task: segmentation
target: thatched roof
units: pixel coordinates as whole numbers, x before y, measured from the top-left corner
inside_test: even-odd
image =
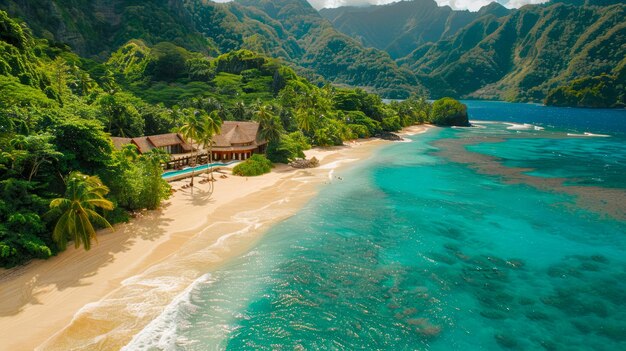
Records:
[[[213,137],[213,149],[216,151],[244,151],[254,149],[268,143],[259,136],[259,124],[255,122],[243,121],[224,121],[221,128],[221,133]],[[140,153],[146,153],[155,148],[178,145],[181,145],[183,152],[192,152],[191,146],[184,140],[180,134],[173,133],[132,138],[125,138],[111,137],[113,143],[117,149],[121,149],[123,145],[130,144],[136,145]]]
[[[115,148],[118,150],[121,150],[124,145],[132,144],[132,138],[112,137],[111,138],[111,139]]]
[[[255,122],[231,121],[224,121],[221,128],[221,133],[213,137],[214,144],[213,148],[217,151],[223,150],[246,149],[255,148],[266,143],[258,134],[259,130],[259,124]]]
[[[150,141],[150,143],[156,147],[160,147],[176,145],[184,143],[183,139],[176,133],[168,133],[170,134],[165,134],[150,136],[145,137]]]
[[[168,134],[131,138],[127,138],[111,137],[114,145],[117,149],[121,149],[123,145],[130,144],[136,145],[140,153],[146,153],[155,148],[168,146],[181,145],[182,149],[187,152],[191,151],[191,146],[185,142],[179,134],[175,133],[168,133]]]

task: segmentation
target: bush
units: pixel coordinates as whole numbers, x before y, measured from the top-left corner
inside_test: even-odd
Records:
[[[467,106],[452,98],[447,97],[435,101],[432,106],[431,123],[443,126],[469,126],[469,123],[467,111]]]
[[[401,126],[400,118],[397,116],[390,116],[392,117],[387,117],[383,118],[382,123],[382,127],[383,131],[389,132],[393,132],[398,131],[402,129],[402,124]]]
[[[264,174],[270,172],[272,165],[271,161],[262,155],[256,154],[250,158],[234,167],[233,172],[234,175],[243,176],[256,176]]]
[[[306,137],[299,131],[298,131],[282,135],[279,141],[270,142],[267,151],[267,156],[272,162],[283,163],[288,163],[298,158],[304,158],[305,156],[303,151],[310,149],[311,147]]]
[[[360,137],[370,137],[382,131],[381,123],[368,117],[361,111],[350,111],[346,113],[346,123],[350,125],[351,129]],[[362,134],[362,129],[356,129],[352,128],[352,125],[361,125],[367,127],[367,135]]]
[[[354,135],[358,138],[366,138],[371,136],[367,127],[363,125],[357,124],[348,124],[348,126]]]

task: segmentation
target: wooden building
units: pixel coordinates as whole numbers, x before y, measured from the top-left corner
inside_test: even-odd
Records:
[[[244,160],[256,153],[265,153],[267,142],[259,136],[259,124],[255,122],[241,121],[226,121],[222,123],[221,133],[213,137],[212,156],[213,162],[220,161]],[[181,168],[187,166],[192,166],[196,163],[209,163],[208,150],[203,149],[194,141],[192,150],[191,144],[185,141],[178,132],[158,135],[132,138],[111,137],[113,144],[119,151],[124,145],[131,144],[135,145],[141,154],[149,152],[156,148],[162,149],[171,155],[170,161],[166,164],[166,168]]]
[[[229,121],[224,121],[221,128],[221,133],[213,138],[213,144],[212,149],[214,161],[244,160],[256,153],[264,153],[266,148],[267,142],[259,136],[259,124],[255,122]]]

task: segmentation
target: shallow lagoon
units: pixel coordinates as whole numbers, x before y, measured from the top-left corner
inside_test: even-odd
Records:
[[[586,123],[575,129],[569,120],[559,125],[563,110],[532,105],[469,102],[473,120],[497,120],[498,111],[504,111],[502,121],[533,124],[544,128],[509,129],[510,123],[481,123],[482,128],[433,130],[424,135],[411,137],[412,143],[396,143],[380,150],[375,158],[343,173],[320,191],[320,195],[295,216],[271,229],[251,252],[199,280],[161,316],[134,339],[129,348],[192,350],[221,349],[323,349],[534,350],[626,350],[626,223],[612,202],[580,203],[579,199],[608,191],[615,196],[626,194],[626,162],[626,140],[618,127],[610,138],[574,137],[566,133],[607,133],[606,125],[622,125],[626,131],[626,112],[590,110],[600,115],[596,128]]]

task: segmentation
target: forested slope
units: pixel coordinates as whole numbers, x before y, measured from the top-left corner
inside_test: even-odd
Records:
[[[79,54],[101,60],[106,59],[110,53],[131,39],[140,39],[151,45],[165,41],[170,42],[189,50],[216,55],[239,49],[247,49],[284,60],[310,79],[323,79],[340,84],[365,87],[389,97],[407,97],[411,93],[424,91],[424,87],[418,82],[411,71],[398,68],[397,64],[383,51],[366,48],[357,41],[338,32],[304,0],[256,1],[237,1],[229,3],[217,3],[199,0],[185,0],[181,1],[155,0],[148,1],[126,0],[102,1],[42,0],[36,5],[29,1],[0,0],[0,8],[4,9],[12,16],[21,18],[31,27],[36,35],[68,45]]]

